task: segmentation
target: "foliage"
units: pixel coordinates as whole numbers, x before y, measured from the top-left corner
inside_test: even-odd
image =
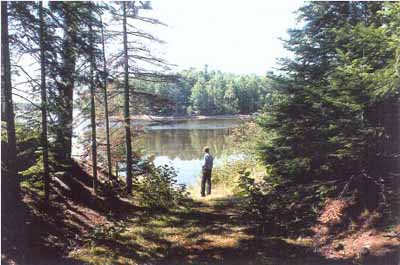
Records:
[[[224,163],[214,171],[213,180],[218,186],[221,183],[228,183],[234,187],[230,187],[240,199],[239,205],[243,210],[243,217],[247,220],[252,220],[252,224],[261,232],[270,234],[291,236],[307,232],[304,228],[308,223],[312,221],[322,203],[332,192],[333,187],[326,183],[316,181],[312,183],[301,185],[290,185],[290,182],[283,179],[272,174],[273,167],[264,163],[259,158],[259,146],[264,143],[270,141],[271,135],[262,128],[256,121],[262,119],[263,115],[259,115],[255,120],[245,123],[234,130],[230,140],[233,142],[234,150],[243,152],[247,155],[238,161]],[[302,218],[292,219],[293,214]],[[294,170],[297,165],[292,165]]]
[[[148,171],[144,175],[139,176],[134,187],[135,192],[138,198],[138,202],[143,206],[155,209],[162,209],[167,210],[181,206],[188,206],[190,201],[186,189],[185,185],[178,184],[176,178],[177,174],[174,168],[167,165],[157,166],[157,167],[150,161],[144,160],[142,166],[146,167]]]
[[[18,138],[17,147],[17,160],[18,170],[21,175],[25,180],[29,180],[35,182],[43,180],[41,178],[43,170],[43,152],[40,141],[40,136],[39,131],[23,124],[16,123],[16,130],[17,140]],[[56,162],[55,157],[53,149],[49,154],[50,165],[53,171],[55,169]]]
[[[221,195],[233,195],[239,193],[238,187],[240,172],[247,170],[251,170],[255,174],[259,173],[261,169],[258,166],[256,161],[252,160],[247,157],[240,157],[223,160],[221,166],[214,167],[212,174],[213,193],[221,193]]]
[[[358,203],[364,207],[383,210],[388,204],[385,193],[390,189],[390,179],[388,171],[393,169],[393,158],[398,151],[398,132],[393,127],[393,116],[398,108],[399,86],[398,62],[399,50],[398,13],[399,3],[392,3],[314,2],[307,4],[299,10],[300,18],[304,23],[303,28],[290,30],[290,38],[286,43],[287,48],[294,53],[294,58],[282,60],[281,75],[270,75],[276,92],[280,94],[279,101],[267,106],[258,120],[259,125],[265,130],[265,136],[262,142],[258,144],[259,155],[270,172],[260,182],[254,181],[247,172],[242,174],[241,187],[247,203],[245,207],[260,225],[275,230],[276,226],[289,229],[300,229],[315,221],[319,208],[327,197],[356,194]]]
[[[203,71],[193,69],[185,70],[177,74],[178,77],[176,82],[168,83],[161,83],[134,81],[134,86],[141,90],[151,92],[161,96],[169,100],[173,103],[169,108],[160,109],[158,114],[177,114],[181,115],[188,114],[214,115],[229,114],[251,114],[257,111],[265,105],[271,103],[271,96],[272,96],[269,79],[265,76],[247,75],[239,75],[217,71],[208,71],[206,66]]]
[[[229,151],[236,153],[243,154],[249,157],[254,158],[258,156],[257,149],[259,143],[265,141],[266,133],[262,128],[257,122],[257,117],[260,115],[256,114],[251,120],[240,123],[238,127],[233,128],[228,140],[231,144]]]
[[[259,232],[277,235],[294,236],[309,233],[309,225],[315,221],[315,216],[323,205],[324,201],[331,195],[334,188],[330,184],[317,181],[307,184],[293,185],[288,181],[268,175],[264,177],[263,181],[258,181],[252,176],[250,171],[244,171],[240,176],[239,193],[242,197],[241,206],[244,210],[244,214],[252,220],[254,225],[259,228]]]
[[[39,131],[24,123],[17,122],[15,127],[17,142],[17,158],[15,162],[17,166],[17,170],[21,179],[18,181],[21,181],[21,186],[26,188],[35,190],[40,193],[43,187],[43,182],[41,176],[43,171],[42,164],[42,158],[40,144],[40,138]],[[5,129],[2,132],[2,150],[6,150],[7,147]],[[6,156],[2,156],[2,167],[5,166],[4,160]]]
[[[239,187],[240,179],[241,174],[245,171],[250,172],[253,178],[259,179],[266,174],[266,167],[256,159],[257,155],[255,151],[258,142],[263,138],[265,134],[260,126],[253,120],[244,120],[238,127],[232,128],[232,131],[227,140],[227,144],[223,152],[218,157],[219,163],[213,167],[212,178],[213,194],[217,194],[219,196],[227,196],[238,195],[242,192]],[[200,183],[197,183],[197,187],[192,187],[193,192],[197,193]]]

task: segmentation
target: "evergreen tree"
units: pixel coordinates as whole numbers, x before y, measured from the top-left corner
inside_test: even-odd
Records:
[[[82,2],[49,2],[50,12],[54,12],[53,19],[57,27],[63,31],[63,36],[61,45],[61,49],[57,48],[58,43],[54,43],[51,48],[57,51],[52,62],[55,67],[52,67],[52,77],[57,88],[57,94],[55,102],[57,118],[56,135],[57,156],[58,160],[66,162],[71,159],[73,124],[73,98],[75,83],[77,80],[76,67],[78,52],[78,43],[79,25],[82,20],[80,7],[85,3]]]
[[[111,59],[116,61],[115,72],[111,73],[115,76],[120,76],[122,69],[123,77],[123,100],[124,104],[123,109],[123,120],[125,131],[126,165],[126,176],[127,192],[131,194],[132,188],[132,166],[133,158],[130,122],[130,114],[132,108],[140,108],[134,105],[130,101],[139,102],[142,97],[133,98],[129,95],[143,95],[144,94],[136,91],[132,84],[131,80],[138,80],[156,82],[162,82],[170,80],[171,76],[162,74],[155,69],[167,70],[166,64],[164,60],[153,55],[150,50],[142,41],[149,41],[163,43],[151,34],[139,29],[131,24],[134,20],[156,25],[163,24],[159,21],[152,18],[140,16],[139,11],[151,9],[149,2],[145,1],[136,6],[135,2],[125,2],[117,3],[116,7],[111,6],[111,12],[115,19],[122,22],[122,31],[117,31],[116,35],[122,36],[120,44],[123,44],[122,50],[113,55]],[[152,66],[153,70],[146,69],[149,65]],[[120,82],[116,82],[118,86]]]
[[[394,65],[398,42],[393,46],[393,39],[399,36],[390,32],[387,25],[383,25],[382,21],[388,20],[392,23],[397,19],[381,14],[386,9],[392,10],[397,4],[384,7],[384,3],[323,2],[312,2],[300,9],[300,17],[305,23],[303,28],[290,31],[290,38],[285,45],[294,53],[294,59],[282,60],[282,76],[272,76],[275,88],[281,99],[278,103],[268,106],[260,119],[260,123],[269,137],[259,145],[260,156],[271,171],[252,198],[258,198],[254,208],[270,216],[274,224],[283,224],[304,225],[314,218],[313,207],[318,207],[325,196],[338,196],[343,191],[356,196],[360,204],[371,209],[376,209],[384,199],[383,188],[379,183],[379,179],[387,177],[385,168],[372,161],[380,161],[382,157],[381,142],[388,137],[384,127],[377,120],[374,105],[385,98],[398,103],[398,75],[395,74]],[[280,201],[280,205],[271,203],[271,199]],[[347,191],[344,187],[350,187]]]
[[[89,75],[90,97],[91,123],[91,139],[92,161],[93,188],[96,193],[98,180],[97,177],[97,143],[96,134],[97,136],[96,127],[96,119],[95,96],[95,82],[94,78],[96,65],[95,58],[94,36],[93,21],[93,11],[94,3],[88,3],[88,23],[89,53],[90,72]]]
[[[111,178],[113,176],[112,171],[111,151],[110,136],[109,118],[108,103],[107,81],[108,77],[107,63],[105,51],[105,40],[104,27],[105,27],[100,14],[101,32],[102,53],[103,63],[103,84],[104,102],[104,106],[105,126],[107,155],[107,162],[108,174]]]
[[[124,117],[125,137],[126,159],[126,177],[127,191],[129,195],[132,191],[132,156],[131,133],[130,128],[129,97],[129,64],[128,59],[129,61],[128,53],[127,20],[127,3],[123,1],[122,5],[123,15],[123,33],[124,55]],[[135,8],[132,12],[136,12]]]
[[[2,120],[6,120],[7,132],[7,145],[6,172],[3,187],[6,189],[4,194],[9,195],[7,197],[15,201],[19,194],[19,177],[16,163],[17,159],[17,148],[15,126],[15,119],[12,92],[11,74],[10,55],[9,41],[8,16],[8,2],[5,1],[1,3],[1,18],[2,22],[1,33],[1,55],[2,77],[2,98],[4,98],[4,116],[2,108]]]
[[[45,197],[45,201],[49,201],[50,191],[50,181],[49,170],[48,137],[47,114],[47,102],[46,79],[46,73],[45,50],[45,26],[43,10],[43,2],[40,2],[39,7],[40,33],[39,31],[40,41],[40,58],[41,80],[41,99],[42,107],[41,105],[42,123],[41,142],[42,146],[43,158],[43,177]]]

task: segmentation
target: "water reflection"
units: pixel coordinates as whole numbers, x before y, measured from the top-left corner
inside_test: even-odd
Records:
[[[148,132],[143,138],[141,142],[141,146],[145,147],[147,153],[156,155],[157,156],[166,156],[171,159],[175,159],[176,158],[184,160],[199,159],[202,154],[202,149],[205,145],[210,147],[214,155],[219,156],[226,147],[227,145],[227,137],[231,132],[232,129],[215,129],[199,130],[195,129],[191,130],[181,129],[176,129],[174,130],[168,129],[162,130],[153,130]]]
[[[218,165],[222,153],[229,145],[227,137],[232,133],[232,128],[238,125],[240,121],[234,119],[214,120],[182,121],[178,123],[153,126],[148,127],[147,132],[140,141],[140,146],[144,147],[147,154],[152,154],[156,155],[155,162],[156,165],[168,164],[174,166],[178,172],[178,180],[180,183],[191,184],[196,183],[196,178],[201,174],[202,154],[202,147],[209,146],[215,158],[215,164]]]

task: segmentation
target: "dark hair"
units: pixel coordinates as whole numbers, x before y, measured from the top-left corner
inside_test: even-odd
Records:
[[[209,153],[210,149],[207,145],[206,147],[203,148],[203,151],[207,153]]]

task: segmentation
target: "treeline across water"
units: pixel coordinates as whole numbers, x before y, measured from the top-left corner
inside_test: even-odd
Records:
[[[142,90],[156,94],[170,101],[169,107],[162,108],[158,113],[166,115],[180,115],[193,114],[210,115],[233,114],[250,114],[255,112],[267,104],[272,101],[271,87],[267,76],[251,75],[242,75],[217,71],[208,71],[207,64],[202,70],[191,68],[177,73],[176,82],[171,82],[157,83],[134,80],[134,86]]]

